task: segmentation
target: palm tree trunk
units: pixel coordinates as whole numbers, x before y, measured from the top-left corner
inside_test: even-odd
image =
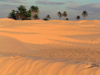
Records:
[[[34,17],[34,12],[33,13],[32,11],[31,16],[32,14],[31,19],[34,20],[33,15]]]
[[[31,20],[33,20],[33,12],[31,12]]]
[[[64,19],[65,21],[65,16]]]
[[[58,14],[58,19],[61,20],[61,18]]]
[[[85,21],[85,17],[84,15],[84,19]]]
[[[20,20],[22,20],[22,17],[20,15]]]

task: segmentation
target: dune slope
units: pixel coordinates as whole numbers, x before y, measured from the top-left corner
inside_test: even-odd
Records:
[[[17,21],[9,19],[0,19],[0,75],[74,75],[99,75],[100,73],[100,66],[99,68],[100,59],[99,61],[100,55],[100,21],[96,20],[87,21],[63,21],[57,20],[45,21],[41,20],[27,21]]]
[[[14,57],[10,57],[0,56],[0,75],[99,75],[100,73],[100,69],[99,65],[93,64],[85,64],[76,62],[68,61],[51,60],[45,60],[37,58],[29,58],[16,56]]]

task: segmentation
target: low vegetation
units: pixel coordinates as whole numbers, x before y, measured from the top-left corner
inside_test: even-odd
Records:
[[[12,10],[11,13],[9,13],[8,17],[16,20],[35,20],[40,19],[39,16],[39,12],[40,14],[39,9],[39,7],[37,6],[32,6],[27,10],[25,6],[21,5],[18,7],[18,10]],[[68,16],[67,18],[68,15],[66,11],[65,11],[62,13],[59,11],[57,14],[60,20],[61,20],[61,19],[63,16],[64,20],[69,20]],[[88,15],[88,13],[85,9],[82,13],[82,15],[84,18],[85,21],[85,17],[89,16]],[[46,21],[51,19],[51,17],[52,16],[48,15],[44,18],[42,19],[45,20],[46,20]],[[79,15],[75,18],[78,20],[80,20],[81,17]]]

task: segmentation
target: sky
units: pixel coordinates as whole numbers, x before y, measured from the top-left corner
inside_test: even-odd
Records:
[[[0,0],[0,18],[7,18],[9,13],[14,9],[17,10],[17,7],[21,5],[27,6],[26,7],[28,10],[32,5],[37,6],[39,7],[39,11],[40,11],[39,15],[40,19],[42,19],[46,17],[47,14],[48,16],[48,13],[51,17],[51,19],[58,19],[57,12],[61,11],[59,12],[64,13],[62,12],[66,11],[68,15],[67,18],[69,18],[71,20],[76,20],[76,18],[78,15],[82,18],[80,19],[83,19],[82,13],[85,9],[88,13],[88,16],[85,18],[88,20],[92,20],[96,19],[100,20],[100,0]]]

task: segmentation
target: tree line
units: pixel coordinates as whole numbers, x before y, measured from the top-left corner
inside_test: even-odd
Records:
[[[64,17],[65,20],[69,20],[70,19],[65,17],[67,17],[67,12],[65,10],[62,14],[60,11],[56,14],[58,14],[60,21],[62,16],[63,17]],[[88,16],[88,13],[85,9],[82,13],[82,15],[84,18],[85,21],[85,17]],[[80,20],[80,16],[79,15],[75,18],[78,20]]]
[[[29,10],[27,10],[25,6],[21,5],[18,7],[18,10],[12,10],[11,13],[9,13],[8,17],[13,19],[17,20],[21,19],[19,20],[30,20],[33,19],[31,20],[35,19],[39,19],[38,14],[39,14],[39,10],[38,6],[31,6]]]
[[[8,17],[16,20],[34,20],[39,19],[39,12],[40,14],[39,7],[37,6],[31,6],[28,11],[25,6],[21,5],[17,8],[19,10],[12,10],[11,13],[9,13]],[[61,20],[61,19],[63,16],[64,20],[69,20],[69,18],[66,18],[68,15],[66,11],[65,11],[62,13],[59,11],[57,14],[60,20]],[[85,21],[85,17],[89,15],[88,14],[86,10],[82,12],[82,15],[84,18]],[[44,18],[43,19],[43,20],[47,20],[51,19],[50,15],[48,15]],[[80,16],[79,15],[75,18],[78,20],[80,20]]]

